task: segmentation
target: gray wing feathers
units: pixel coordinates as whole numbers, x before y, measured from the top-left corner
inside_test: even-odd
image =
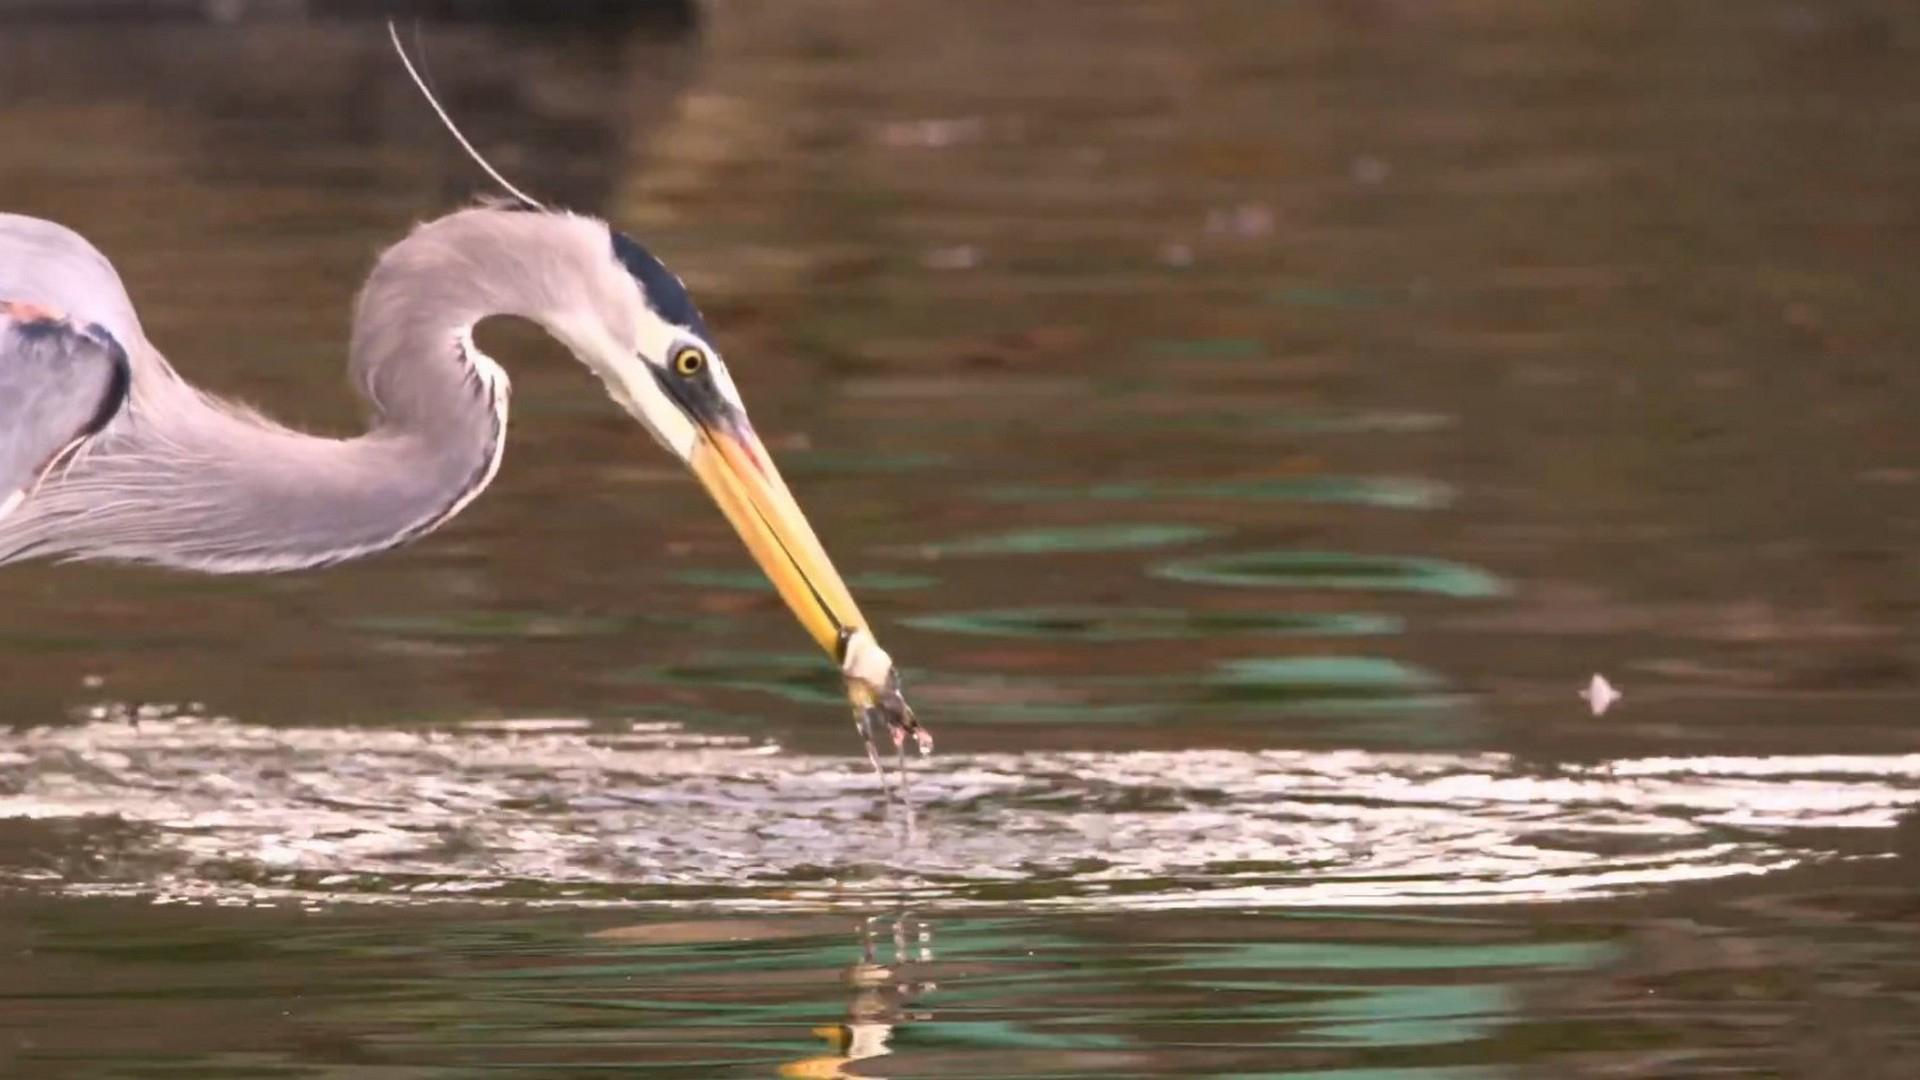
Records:
[[[23,500],[46,470],[63,452],[105,425],[123,403],[129,382],[125,351],[99,326],[79,327],[44,310],[0,299],[0,516]]]

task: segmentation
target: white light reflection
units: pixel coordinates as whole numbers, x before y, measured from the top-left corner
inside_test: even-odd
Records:
[[[1017,902],[1089,909],[1515,902],[1591,898],[1840,858],[1832,830],[1889,830],[1920,798],[1920,755],[1644,758],[1544,769],[1498,754],[1234,751],[940,755],[915,768],[918,838],[908,844],[878,810],[876,783],[862,758],[803,756],[656,724],[615,729],[565,718],[466,726],[452,730],[278,729],[178,715],[13,731],[0,735],[0,827],[66,820],[58,842],[112,855],[0,869],[0,883],[22,888],[244,902],[321,899],[408,903],[448,900],[571,904],[692,903],[748,909],[853,905],[884,895],[952,906]]]

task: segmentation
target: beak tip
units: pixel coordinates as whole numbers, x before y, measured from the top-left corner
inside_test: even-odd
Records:
[[[918,755],[927,756],[933,748],[933,737],[919,722],[899,690],[897,676],[876,693],[866,694],[856,691],[850,691],[857,704],[857,711],[866,737],[871,745],[877,732],[884,728],[896,750],[903,751],[908,739],[912,739]],[[859,703],[862,697],[867,698],[864,704]]]
[[[919,754],[924,756],[932,751],[932,735],[919,723],[901,688],[899,673],[891,658],[864,628],[854,628],[841,634],[842,669],[850,698],[869,738],[884,726],[895,749],[904,749],[907,738],[912,738]]]

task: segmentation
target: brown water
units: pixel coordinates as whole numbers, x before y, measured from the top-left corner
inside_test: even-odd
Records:
[[[697,490],[552,343],[510,326],[481,334],[516,380],[509,461],[494,489],[452,525],[406,552],[319,574],[219,580],[101,567],[12,567],[0,575],[0,1065],[9,1075],[95,1077],[572,1075],[1002,1077],[1908,1076],[1920,1036],[1920,906],[1910,809],[1920,802],[1919,431],[1920,18],[1896,3],[1141,2],[964,4],[741,0],[686,35],[428,26],[428,60],[450,104],[511,176],[642,235],[690,282],[791,482],[908,677],[940,750],[914,772],[915,823],[885,814],[828,673]],[[115,257],[155,339],[193,379],[317,430],[352,429],[341,358],[350,295],[377,248],[479,188],[399,75],[377,23],[133,24],[0,22],[0,186],[5,206],[73,224]],[[1597,670],[1627,694],[1602,718],[1575,696]]]

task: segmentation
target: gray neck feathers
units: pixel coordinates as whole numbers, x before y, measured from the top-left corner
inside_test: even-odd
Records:
[[[0,525],[0,561],[43,554],[142,561],[216,572],[283,570],[322,565],[397,545],[436,527],[464,507],[493,478],[503,444],[508,384],[503,372],[472,346],[471,327],[487,315],[519,315],[548,325],[604,271],[592,261],[609,259],[604,225],[566,216],[473,209],[423,225],[382,257],[359,297],[352,338],[351,380],[371,406],[371,430],[355,439],[333,439],[299,433],[189,387],[144,341],[134,343],[134,393],[127,409],[65,469],[56,472],[15,517]]]

